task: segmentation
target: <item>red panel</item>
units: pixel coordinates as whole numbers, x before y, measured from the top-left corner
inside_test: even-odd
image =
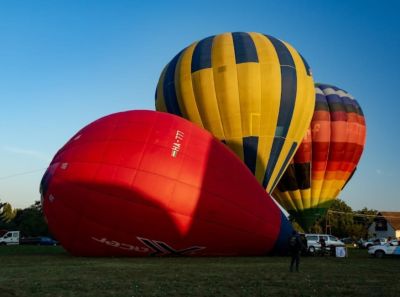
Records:
[[[298,149],[293,159],[294,163],[310,163],[312,159],[312,145],[311,130],[310,127],[307,131],[306,135],[303,140]]]
[[[76,255],[97,256],[130,256],[183,254],[206,255],[262,255],[272,250],[278,238],[290,234],[280,234],[282,213],[241,161],[221,143],[205,131],[185,120],[169,114],[147,111],[130,111],[111,115],[98,120],[79,131],[59,152],[53,167],[50,180],[44,188],[44,209],[51,231],[67,250]]]

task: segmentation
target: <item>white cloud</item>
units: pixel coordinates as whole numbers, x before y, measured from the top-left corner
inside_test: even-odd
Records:
[[[22,155],[30,157],[48,162],[50,162],[51,158],[46,154],[33,150],[15,147],[7,146],[3,146],[2,149],[7,152],[15,154]]]
[[[384,173],[381,169],[377,169],[376,172],[378,175],[383,175]]]

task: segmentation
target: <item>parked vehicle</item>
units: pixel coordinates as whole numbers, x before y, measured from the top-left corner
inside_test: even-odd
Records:
[[[325,234],[306,234],[308,252],[311,254],[315,254],[317,252],[321,251],[321,239],[325,239],[326,249],[330,251],[332,247],[341,246],[345,246],[345,244],[336,237],[331,235]]]
[[[41,236],[43,237],[39,237],[40,241],[39,244],[42,245],[57,245],[58,243],[59,242],[49,237],[45,237]]]
[[[0,237],[0,245],[15,245],[19,244],[20,238],[20,231],[9,231],[4,234],[4,235]]]
[[[388,243],[386,243],[382,245],[374,245],[369,247],[368,249],[368,253],[378,258],[381,258],[385,256],[386,255],[393,255],[400,256],[400,246],[398,245],[392,245]]]
[[[341,238],[340,240],[345,244],[349,246],[357,247],[357,241],[354,239],[350,237],[345,237],[347,238]]]
[[[20,244],[29,245],[57,245],[58,243],[59,242],[49,237],[39,236],[37,237],[25,237],[21,238]]]
[[[360,248],[367,248],[367,249],[372,246],[377,245],[382,245],[386,243],[386,238],[372,238],[366,241],[363,241],[360,246]]]
[[[20,240],[20,244],[23,245],[39,245],[40,241],[40,238],[38,237],[22,237]]]

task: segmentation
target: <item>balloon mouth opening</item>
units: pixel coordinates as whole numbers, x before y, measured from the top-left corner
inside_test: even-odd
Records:
[[[330,200],[320,205],[317,206],[319,207],[305,209],[300,211],[296,211],[294,210],[289,212],[291,220],[293,220],[299,224],[302,229],[306,232],[311,232],[311,228],[315,225],[316,222],[325,216],[329,208],[332,204],[334,200]]]

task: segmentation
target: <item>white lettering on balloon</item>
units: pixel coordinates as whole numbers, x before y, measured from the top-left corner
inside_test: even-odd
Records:
[[[146,247],[142,247],[136,246],[129,244],[125,243],[121,243],[113,240],[109,240],[106,238],[100,238],[90,237],[94,240],[100,243],[117,248],[124,250],[137,252],[142,253],[147,253],[151,250],[150,249]]]
[[[184,132],[177,130],[175,135],[174,142],[172,145],[171,152],[171,156],[175,158],[176,158],[181,148],[181,143],[183,140],[184,136]]]

